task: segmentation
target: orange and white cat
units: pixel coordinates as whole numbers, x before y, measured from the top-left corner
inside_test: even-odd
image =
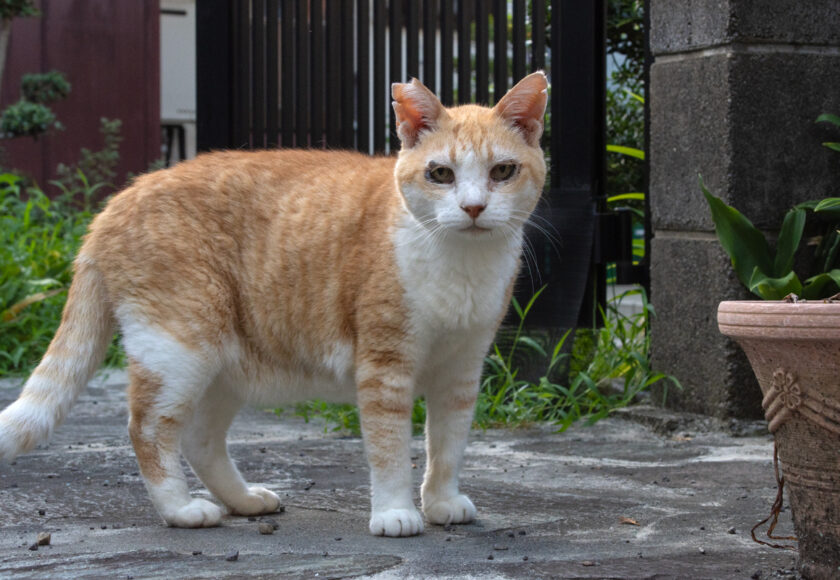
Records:
[[[459,491],[458,477],[476,400],[483,360],[506,309],[519,265],[525,225],[541,194],[546,168],[540,145],[548,82],[539,71],[520,81],[493,109],[472,105],[446,109],[418,80],[391,88],[402,147],[397,158],[312,150],[211,153],[140,178],[112,199],[93,223],[75,262],[75,274],[58,332],[16,401],[0,414],[0,459],[8,460],[48,438],[100,364],[117,328],[129,360],[130,435],[151,500],[167,524],[179,527],[218,526],[224,512],[215,502],[191,497],[179,460],[182,453],[209,491],[233,514],[254,515],[275,511],[279,496],[265,488],[248,486],[229,457],[224,438],[236,412],[244,403],[277,404],[311,398],[358,403],[372,489],[371,534],[406,537],[423,531],[423,519],[413,503],[410,453],[412,399],[424,395],[427,403],[427,468],[421,492],[423,514],[433,524],[466,523],[477,515],[473,502]]]

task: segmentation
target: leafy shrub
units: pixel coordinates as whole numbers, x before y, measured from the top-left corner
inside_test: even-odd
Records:
[[[31,74],[27,74],[22,77],[21,84],[21,92],[24,100],[34,103],[48,104],[66,98],[70,92],[71,86],[64,76],[59,72],[54,70],[47,73]]]
[[[796,205],[785,214],[773,252],[770,244],[763,233],[747,218],[737,210],[710,193],[701,179],[700,187],[709,205],[718,238],[723,248],[730,257],[735,273],[744,286],[759,297],[766,300],[780,300],[791,294],[806,299],[821,299],[830,297],[840,291],[840,197],[809,201]],[[821,235],[811,239],[817,242],[808,277],[803,282],[794,268],[796,254],[803,239],[806,219],[809,215],[821,230]],[[828,122],[840,127],[840,116],[825,114],[818,117],[817,122]],[[835,151],[840,151],[840,143],[829,142],[822,144]]]
[[[30,136],[34,137],[47,131],[51,128],[60,128],[60,124],[56,123],[56,118],[53,112],[43,104],[31,102],[23,99],[5,108],[0,117],[0,133],[6,138],[25,136]]]

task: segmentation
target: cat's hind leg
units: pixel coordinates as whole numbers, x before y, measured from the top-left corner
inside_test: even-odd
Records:
[[[221,383],[215,383],[209,387],[198,403],[190,423],[186,428],[182,442],[183,453],[197,475],[212,494],[228,507],[232,514],[249,516],[276,512],[280,505],[280,499],[276,494],[262,487],[249,487],[245,481],[229,455],[226,443],[226,434],[235,415],[241,406],[241,401]]]
[[[131,360],[129,367],[130,381],[128,392],[130,408],[129,432],[140,469],[153,504],[166,523],[171,526],[191,528],[216,526],[221,522],[222,508],[207,500],[191,497],[183,470],[180,463],[180,442],[182,429],[189,420],[193,410],[193,402],[201,390],[200,384],[191,380],[179,381],[170,376],[150,369],[136,360]]]

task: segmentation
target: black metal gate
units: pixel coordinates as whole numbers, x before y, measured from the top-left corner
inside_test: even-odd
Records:
[[[447,105],[470,102],[493,104],[522,76],[542,68],[549,74],[551,88],[544,146],[550,162],[549,184],[534,221],[545,231],[529,230],[530,262],[517,289],[520,300],[527,300],[536,288],[549,285],[533,308],[529,323],[560,328],[592,324],[605,297],[605,260],[614,258],[596,238],[598,216],[604,209],[605,0],[283,0],[202,0],[197,4],[198,150],[230,148],[299,147],[354,148],[367,153],[390,153],[398,147],[390,101],[390,84],[417,77]]]

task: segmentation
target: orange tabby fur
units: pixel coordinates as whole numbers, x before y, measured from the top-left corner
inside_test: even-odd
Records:
[[[547,83],[542,72],[524,78],[494,109],[469,105],[446,110],[418,81],[393,86],[402,149],[398,159],[347,152],[303,151],[217,152],[141,177],[113,199],[94,221],[76,260],[76,272],[59,332],[17,401],[0,414],[0,458],[10,458],[48,437],[101,361],[113,328],[120,328],[129,360],[130,435],[151,497],[167,524],[188,527],[218,525],[222,512],[209,501],[190,498],[178,459],[182,451],[206,486],[231,512],[248,515],[273,511],[278,497],[264,488],[247,487],[227,455],[223,437],[238,407],[245,401],[276,402],[312,397],[358,402],[373,488],[372,534],[413,535],[423,528],[411,498],[408,459],[412,398],[425,393],[429,412],[427,430],[428,468],[423,488],[423,508],[432,523],[460,523],[474,518],[473,504],[457,490],[457,477],[476,396],[482,360],[507,305],[518,264],[523,224],[536,204],[546,173],[539,144]],[[453,183],[436,182],[429,172],[440,165],[452,170]],[[506,172],[515,167],[503,181],[487,176],[490,171]]]

